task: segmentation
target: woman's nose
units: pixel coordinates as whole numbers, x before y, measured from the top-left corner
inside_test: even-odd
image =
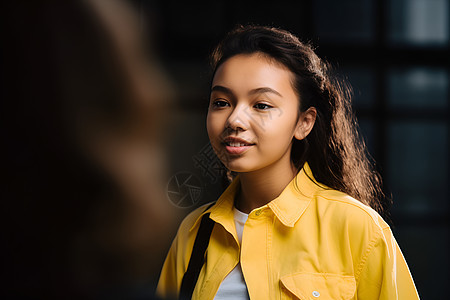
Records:
[[[234,130],[247,130],[249,126],[249,114],[246,108],[244,107],[236,107],[230,115],[227,120],[227,122],[226,127],[231,129]]]

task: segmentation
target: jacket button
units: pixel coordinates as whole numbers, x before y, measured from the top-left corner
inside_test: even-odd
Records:
[[[261,214],[261,210],[259,210],[255,212],[255,215],[258,216]]]
[[[318,291],[314,291],[313,290],[312,295],[317,298],[318,296],[319,298],[320,294]]]

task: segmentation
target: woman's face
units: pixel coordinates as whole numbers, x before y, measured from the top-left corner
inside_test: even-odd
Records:
[[[292,74],[287,68],[262,54],[257,53],[249,55],[239,54],[228,59],[217,69],[212,84],[207,122],[208,135],[215,152],[228,169],[237,172],[249,172],[258,170],[283,163],[290,168],[290,155],[293,138],[303,138],[300,131],[299,100],[291,84]]]

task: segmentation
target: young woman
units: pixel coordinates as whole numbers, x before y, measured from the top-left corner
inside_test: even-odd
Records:
[[[213,74],[207,123],[209,138],[216,153],[227,168],[238,174],[216,203],[194,210],[182,223],[164,264],[157,291],[162,298],[223,299],[417,299],[418,295],[406,263],[389,227],[378,213],[382,211],[382,196],[379,179],[371,167],[364,148],[358,137],[348,98],[339,84],[333,80],[325,63],[319,59],[310,47],[288,32],[279,29],[257,26],[241,26],[229,33],[212,54]],[[205,219],[212,220],[212,233],[206,233],[207,247],[205,258],[194,244],[204,232],[201,228]],[[197,265],[198,273],[191,272],[190,262]],[[191,291],[186,294],[184,286],[192,284]]]

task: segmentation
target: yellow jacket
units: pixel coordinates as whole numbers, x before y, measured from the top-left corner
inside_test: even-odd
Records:
[[[345,194],[328,188],[316,182],[308,165],[303,168],[278,197],[266,205],[251,211],[244,227],[242,246],[239,245],[235,227],[233,210],[234,196],[239,185],[239,177],[236,178],[213,206],[204,212],[205,207],[198,208],[184,219],[173,242],[163,267],[157,289],[157,295],[163,298],[177,297],[183,276],[187,268],[198,228],[202,215],[210,211],[210,218],[216,221],[207,251],[207,260],[200,273],[192,299],[213,299],[221,283],[226,276],[240,261],[247,288],[251,299],[387,299],[391,300],[398,299],[412,300],[419,298],[406,262],[389,227],[374,210]]]

